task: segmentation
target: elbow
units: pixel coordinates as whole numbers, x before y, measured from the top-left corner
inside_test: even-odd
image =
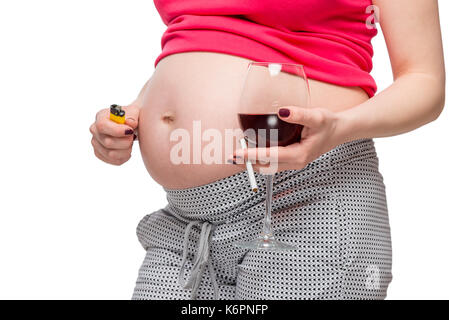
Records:
[[[443,89],[440,97],[440,101],[438,105],[438,109],[437,107],[438,112],[437,112],[435,120],[439,117],[443,110],[445,105],[445,90]]]
[[[446,95],[445,88],[445,78],[444,74],[442,78],[439,82],[439,85],[436,87],[438,88],[435,93],[435,96],[434,101],[432,104],[431,113],[430,111],[431,117],[431,121],[435,121],[441,114],[444,108],[445,104],[445,99]]]
[[[437,120],[441,114],[444,108],[445,102],[445,94],[444,89],[438,96],[434,103],[433,103],[429,112],[429,122],[431,122]]]
[[[432,114],[432,121],[436,120],[441,114],[444,108],[445,104],[445,90],[443,89],[438,95],[437,100],[434,106]]]

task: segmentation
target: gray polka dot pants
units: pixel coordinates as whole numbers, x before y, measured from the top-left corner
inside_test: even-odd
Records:
[[[378,160],[373,142],[370,138],[342,144],[300,170],[284,171],[276,174],[274,178],[272,222],[277,240],[296,246],[298,250],[288,251],[266,251],[241,249],[234,246],[234,242],[255,239],[261,231],[265,202],[264,175],[255,174],[261,191],[251,192],[246,171],[206,185],[182,190],[166,190],[168,203],[166,207],[144,217],[137,226],[138,239],[147,253],[140,269],[132,299],[384,299],[391,279],[391,249],[390,232],[383,179],[378,170]]]

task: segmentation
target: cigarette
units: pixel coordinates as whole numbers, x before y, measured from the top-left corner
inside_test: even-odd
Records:
[[[248,175],[252,191],[257,192],[258,190],[258,188],[255,176],[253,167],[250,161],[248,160],[245,162]],[[242,149],[247,149],[246,141],[243,137],[240,141],[240,142]]]

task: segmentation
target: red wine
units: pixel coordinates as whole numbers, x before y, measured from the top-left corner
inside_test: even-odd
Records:
[[[268,147],[271,145],[285,146],[300,141],[303,125],[297,124],[289,123],[280,119],[277,114],[248,114],[238,113],[241,127],[244,131],[253,129],[255,133],[246,135],[249,142],[258,146],[264,146]],[[270,129],[277,129],[277,138],[270,133]],[[273,140],[277,139],[277,143]]]

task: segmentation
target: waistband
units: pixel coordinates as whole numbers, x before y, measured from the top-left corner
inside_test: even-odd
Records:
[[[228,216],[234,216],[240,211],[245,210],[259,200],[263,201],[265,194],[265,176],[256,172],[256,180],[260,190],[255,193],[251,190],[246,170],[220,180],[205,185],[184,189],[171,189],[163,188],[166,192],[169,210],[182,220],[189,222],[193,220],[197,221],[206,220],[212,223],[220,223],[226,220]],[[323,171],[330,170],[356,160],[366,158],[377,157],[373,139],[361,139],[342,144],[329,151],[310,163],[304,168],[300,170],[289,170],[276,173],[273,180],[273,192],[276,193],[276,189],[283,183],[292,179],[306,179]]]

